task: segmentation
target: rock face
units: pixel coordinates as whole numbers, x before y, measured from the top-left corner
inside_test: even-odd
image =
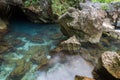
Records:
[[[8,18],[10,15],[11,13],[12,15],[12,9],[14,9],[14,7],[19,7],[24,13],[30,21],[37,23],[49,23],[53,22],[53,17],[51,4],[51,0],[39,0],[35,1],[29,0],[1,0],[0,3],[0,13],[2,16],[0,16],[1,17],[3,16],[3,18],[6,17]]]
[[[75,78],[75,80],[96,80],[94,79],[82,76],[80,76],[76,75]]]
[[[0,41],[2,39],[4,35],[8,32],[8,24],[4,21],[1,19],[0,20]]]
[[[105,11],[107,14],[107,16],[106,17],[110,19],[110,23],[116,27],[116,28],[119,27],[118,21],[120,21],[120,15],[119,17],[120,13],[120,2],[113,2],[109,4],[105,3],[101,3],[97,2],[97,3],[88,2],[86,3],[80,3],[79,8],[82,9],[89,9],[93,7],[100,10],[100,9],[105,10]]]
[[[119,80],[120,78],[120,55],[118,53],[114,52],[107,51],[102,54],[97,66],[95,68],[93,72],[95,75],[94,75],[96,79],[101,80]]]
[[[32,22],[39,23],[48,23],[52,22],[52,16],[53,18],[51,3],[52,5],[51,0],[39,0],[35,2],[37,3],[33,4],[31,0],[31,2],[27,0],[27,1],[24,2],[24,4],[23,11],[30,21],[31,19]]]
[[[71,8],[67,11],[69,12],[67,12],[59,18],[59,21],[61,26],[61,30],[64,34],[64,35],[68,36],[72,36],[75,35],[79,37],[81,41],[85,42],[98,43],[100,39],[102,32],[102,26],[103,20],[105,16],[105,14],[103,10],[99,10],[95,9],[94,8],[81,10],[82,11],[72,8]]]

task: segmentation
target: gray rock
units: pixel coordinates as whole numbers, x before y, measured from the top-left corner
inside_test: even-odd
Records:
[[[64,35],[68,36],[72,36],[75,35],[79,37],[81,41],[85,42],[98,43],[100,39],[102,32],[102,26],[103,20],[105,16],[105,14],[103,10],[99,10],[93,9],[95,8],[80,10],[82,11],[72,8],[71,7],[68,11],[59,18],[59,22],[61,26],[61,31],[62,31]]]

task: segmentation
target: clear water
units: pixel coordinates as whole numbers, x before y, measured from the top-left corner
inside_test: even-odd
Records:
[[[78,55],[79,56],[68,56],[67,55],[66,60],[63,64],[61,61],[63,59],[58,56],[53,57],[55,58],[50,59],[50,56],[48,55],[49,51],[50,50],[56,47],[57,44],[61,42],[64,38],[64,37],[60,31],[59,26],[56,24],[34,24],[29,22],[23,21],[13,21],[15,22],[11,22],[10,32],[5,36],[5,39],[9,44],[13,45],[14,48],[15,49],[4,54],[4,58],[8,61],[10,62],[8,63],[3,63],[0,67],[0,80],[6,80],[6,79],[15,67],[15,62],[18,62],[16,61],[24,58],[28,62],[30,62],[30,60],[29,60],[31,55],[30,55],[26,52],[28,51],[32,48],[30,47],[34,47],[39,46],[37,47],[45,46],[46,53],[48,58],[49,58],[50,63],[55,63],[51,65],[53,66],[51,67],[46,70],[41,70],[37,71],[35,70],[38,65],[36,64],[32,64],[32,67],[26,73],[22,78],[21,80],[74,80],[74,76],[77,75],[92,77],[91,73],[93,68],[93,66],[87,63],[83,58]],[[60,37],[56,38],[51,37],[55,34],[60,34]],[[34,39],[35,35],[38,39],[39,40]],[[15,43],[15,41],[17,41],[20,43]],[[27,53],[27,57],[26,55]]]

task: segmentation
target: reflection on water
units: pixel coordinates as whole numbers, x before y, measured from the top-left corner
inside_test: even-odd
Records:
[[[13,46],[13,50],[10,51],[2,55],[5,61],[0,65],[0,80],[7,80],[5,79],[11,80],[11,79],[9,79],[12,75],[12,79],[13,80],[74,80],[74,77],[77,73],[77,75],[81,75],[85,76],[92,77],[91,72],[93,68],[94,67],[89,64],[79,56],[67,56],[66,60],[63,64],[61,61],[61,57],[60,59],[59,56],[57,56],[51,59],[49,55],[48,57],[49,50],[53,49],[59,43],[64,39],[64,37],[61,32],[60,33],[59,26],[56,24],[34,24],[29,22],[21,21],[15,21],[11,23],[10,32],[5,36],[5,40],[11,45]],[[38,65],[34,63],[30,60],[33,55],[39,53],[39,52],[44,45],[45,54],[49,60],[50,58],[49,62],[50,66],[52,63],[52,66],[46,70],[44,70],[36,71],[36,68]],[[19,75],[15,73],[17,73],[20,71],[17,71],[11,74],[11,72],[12,72],[18,69],[19,70],[24,69],[22,68],[26,68],[23,70],[26,70],[25,74],[19,79],[13,78],[13,75]],[[26,63],[30,65],[30,69],[27,65],[27,67],[24,67]],[[22,73],[23,72],[19,73],[22,74]],[[22,67],[20,66],[23,65]],[[18,67],[17,69],[15,68]],[[57,33],[57,37],[56,35]]]

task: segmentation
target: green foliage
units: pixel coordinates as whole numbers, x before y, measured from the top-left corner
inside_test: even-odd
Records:
[[[52,0],[52,7],[54,14],[60,15],[64,13],[65,11],[66,13],[66,11],[69,6],[69,5],[64,2],[61,1],[63,0]]]
[[[25,7],[27,7],[31,5],[37,5],[39,2],[39,0],[26,0],[25,3]]]
[[[109,8],[109,6],[105,4],[104,3],[101,7],[102,10],[108,10]]]
[[[52,4],[53,12],[58,15],[60,15],[66,12],[69,7],[75,7],[79,2],[83,2],[83,0],[52,0]]]
[[[120,2],[120,0],[92,0],[92,2],[98,2],[105,3],[116,2]]]

